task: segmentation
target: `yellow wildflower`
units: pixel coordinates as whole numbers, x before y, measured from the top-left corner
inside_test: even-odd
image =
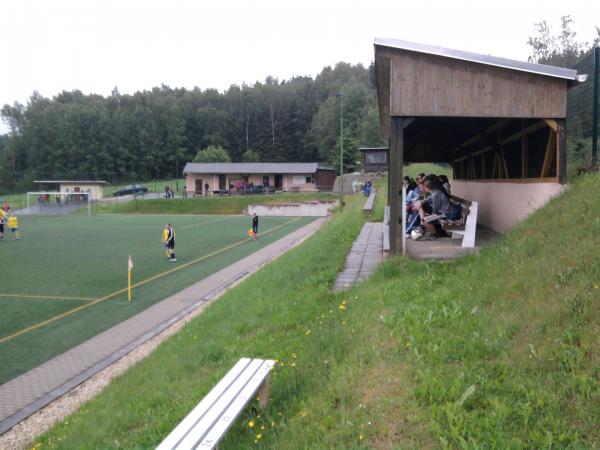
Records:
[[[250,428],[254,427],[254,423],[251,419],[248,423],[248,425]]]

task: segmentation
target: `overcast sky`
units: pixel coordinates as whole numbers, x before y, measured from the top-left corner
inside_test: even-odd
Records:
[[[390,0],[346,1],[307,0],[288,2],[284,0],[142,0],[0,0],[0,105],[17,101],[24,103],[35,89],[45,96],[52,96],[63,90],[79,89],[86,93],[108,95],[116,85],[122,93],[131,93],[163,84],[173,87],[226,89],[231,84],[253,83],[270,75],[282,80],[297,75],[315,75],[325,66],[341,61],[369,64],[373,57],[373,41],[375,37],[391,37],[522,60],[526,60],[530,51],[525,41],[533,32],[535,23],[545,20],[558,30],[561,15],[572,14],[580,40],[591,40],[595,33],[594,25],[600,25],[600,0],[497,1],[437,0],[425,1]]]

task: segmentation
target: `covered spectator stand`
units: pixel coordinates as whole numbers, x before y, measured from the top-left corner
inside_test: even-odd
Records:
[[[479,203],[479,222],[495,231],[504,232],[562,190],[566,181],[565,121],[567,88],[587,79],[574,70],[517,61],[391,39],[375,39],[375,66],[381,126],[390,143],[389,159],[390,253],[400,253],[402,239],[401,214],[401,190],[404,164],[410,162],[430,162],[449,163],[453,168],[452,194]]]

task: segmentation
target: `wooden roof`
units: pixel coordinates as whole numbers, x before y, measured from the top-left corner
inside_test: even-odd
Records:
[[[375,44],[375,63],[380,119],[385,136],[389,136],[389,122],[391,116],[420,118],[425,117],[500,118],[564,118],[566,114],[566,92],[569,85],[585,80],[585,76],[581,76],[574,70],[523,62],[395,40],[376,39]]]

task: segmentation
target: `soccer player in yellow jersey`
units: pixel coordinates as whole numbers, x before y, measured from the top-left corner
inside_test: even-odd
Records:
[[[18,220],[16,216],[15,215],[11,215],[8,219],[7,223],[9,228],[13,234],[13,240],[20,240],[20,236],[18,226]]]
[[[172,262],[176,262],[177,260],[175,256],[174,250],[175,244],[175,233],[171,225],[172,224],[167,224],[163,231],[163,236],[162,241],[166,247],[167,255],[168,259]]]
[[[0,240],[3,240],[4,238],[4,226],[6,219],[6,214],[3,209],[0,209]]]

